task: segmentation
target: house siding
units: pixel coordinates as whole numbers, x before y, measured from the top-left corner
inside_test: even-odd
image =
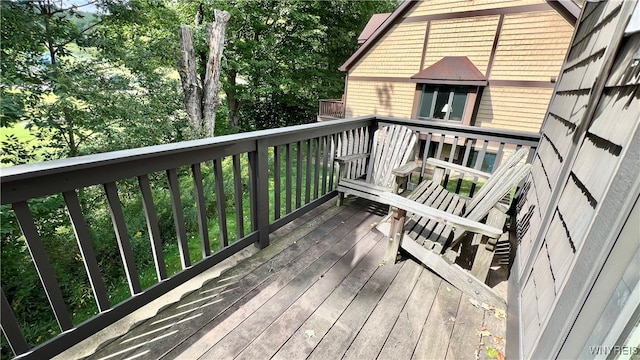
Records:
[[[574,28],[554,10],[548,11],[505,15],[492,69],[490,79],[497,80],[515,80],[544,81],[549,82],[551,77],[557,77],[563,63],[571,38],[567,36],[558,36],[558,34],[570,34]]]
[[[416,86],[411,76],[432,65],[446,56],[467,56],[487,79],[489,83],[474,111],[468,111],[469,123],[481,127],[538,132],[543,121],[553,90],[552,78],[556,78],[560,71],[574,27],[545,1],[470,1],[432,0],[417,3],[379,38],[371,46],[348,70],[345,98],[347,117],[373,113],[382,115],[415,118],[420,94],[414,91]],[[384,93],[393,92],[390,104],[381,99]],[[388,91],[391,84],[394,91]]]
[[[486,75],[488,65],[500,15],[487,16],[457,19],[432,21],[430,26],[429,37],[423,69],[428,67],[440,60],[446,56],[467,56],[480,71]]]
[[[594,358],[591,347],[621,345],[617,341],[629,319],[622,314],[630,308],[636,308],[640,299],[629,296],[638,286],[638,276],[629,277],[624,271],[638,251],[637,232],[635,240],[623,233],[636,219],[627,220],[639,197],[638,170],[640,166],[640,92],[640,75],[632,64],[632,55],[640,50],[640,32],[622,39],[622,30],[636,3],[610,2],[586,3],[542,129],[542,137],[518,212],[518,262],[511,275],[517,277],[518,304],[512,309],[519,309],[520,336],[518,350],[509,352],[508,356],[516,358]]]
[[[395,25],[375,44],[365,57],[361,58],[349,72],[349,76],[373,76],[380,77],[389,76],[409,78],[420,70],[423,45],[425,37],[426,22],[422,23],[403,23]]]
[[[345,111],[346,117],[352,117],[372,114],[405,118],[410,118],[415,88],[415,83],[391,82],[350,81],[349,84],[346,97],[348,99]]]
[[[553,89],[547,88],[525,88],[501,86],[489,86],[483,91],[475,122],[475,126],[536,132],[540,129]]]
[[[429,1],[422,1],[405,15],[406,18],[418,16],[446,13],[474,11],[492,9],[500,7],[509,7],[538,4],[545,4],[545,0],[480,0],[464,1],[436,0]]]

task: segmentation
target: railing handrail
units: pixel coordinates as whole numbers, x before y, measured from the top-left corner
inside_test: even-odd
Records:
[[[189,165],[198,162],[256,150],[255,145],[257,141],[262,141],[269,147],[310,138],[346,131],[358,126],[372,125],[376,117],[370,115],[348,119],[338,122],[322,122],[208,138],[97,154],[47,161],[38,163],[18,165],[0,169],[1,196],[0,200],[2,205],[98,184],[137,176],[163,170],[172,167]],[[103,169],[98,173],[93,173],[92,169]],[[218,150],[212,157],[211,150]],[[154,162],[146,161],[153,158]]]
[[[166,171],[179,246],[188,253],[183,213],[179,181],[176,169],[190,165],[195,186],[200,236],[204,245],[208,240],[201,163],[213,161],[214,182],[216,195],[224,193],[223,176],[220,163],[223,158],[233,157],[234,196],[242,203],[242,186],[238,157],[248,157],[248,182],[251,228],[248,233],[239,233],[235,243],[229,244],[225,241],[221,249],[212,253],[207,249],[202,261],[190,265],[190,260],[181,254],[184,270],[160,281],[143,292],[136,283],[135,296],[75,327],[83,330],[79,332],[66,332],[31,350],[30,357],[45,357],[65,349],[144,304],[253,243],[263,247],[269,245],[269,233],[313,208],[335,196],[333,157],[338,147],[344,150],[358,133],[372,133],[363,128],[376,128],[384,124],[402,124],[426,135],[423,157],[427,155],[429,144],[438,144],[437,156],[443,155],[445,137],[451,138],[450,154],[465,147],[463,162],[469,160],[471,148],[480,146],[475,167],[482,165],[482,158],[490,143],[498,143],[498,155],[507,147],[529,147],[531,161],[540,137],[537,133],[466,126],[446,123],[369,115],[339,121],[323,122],[202,139],[16,166],[0,169],[1,204],[12,204],[30,250],[36,267],[48,278],[40,277],[53,309],[62,308],[61,318],[67,317],[66,307],[26,200],[62,193],[83,254],[94,254],[76,190],[95,185],[104,185],[124,265],[131,268],[133,280],[137,276],[115,182],[137,177],[148,223],[157,223],[148,177],[152,173]],[[4,292],[0,289],[3,306],[3,325],[13,330],[8,340],[19,347],[19,354],[28,350]],[[90,281],[101,288],[93,292],[107,299],[96,258],[83,258]],[[219,222],[226,228],[225,196],[221,196],[218,210]],[[149,239],[159,242],[159,230],[149,225]],[[302,161],[306,159],[306,184],[302,183]],[[270,177],[283,179],[285,186],[275,180],[272,191],[269,186]],[[281,191],[285,196],[286,211],[280,212]],[[154,255],[157,270],[163,267],[161,256]],[[244,215],[240,207],[236,207],[236,217],[242,219]],[[161,243],[154,243],[155,250],[161,254]],[[303,205],[301,201],[303,186],[306,192]],[[62,330],[70,327],[59,322]],[[421,178],[425,171],[423,162]],[[274,203],[269,203],[272,194]]]

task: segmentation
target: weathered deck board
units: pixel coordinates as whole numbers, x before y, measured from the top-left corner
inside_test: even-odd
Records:
[[[378,303],[362,328],[357,334],[353,342],[345,354],[345,359],[368,359],[375,358],[384,344],[394,324],[419,278],[423,270],[421,266],[414,262],[406,262],[396,278],[403,280],[393,282],[382,298]]]
[[[272,245],[248,258],[175,303],[164,308],[155,316],[132,328],[126,335],[105,345],[89,358],[94,359],[269,359],[331,359],[344,357],[351,359],[409,359],[473,357],[476,350],[483,352],[493,343],[493,336],[505,338],[505,321],[494,316],[493,312],[473,305],[468,297],[427,269],[410,260],[391,265],[382,265],[385,239],[372,225],[386,213],[374,204],[359,199],[348,201],[344,207],[323,206],[275,232],[272,237]],[[485,346],[481,345],[479,332],[485,326],[491,333],[491,338],[485,337]]]

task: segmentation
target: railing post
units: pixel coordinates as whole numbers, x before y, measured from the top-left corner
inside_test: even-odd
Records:
[[[269,245],[269,189],[268,166],[268,148],[265,141],[258,139],[256,142],[256,151],[249,154],[250,182],[251,182],[252,222],[253,231],[258,231],[258,240],[255,244],[258,248],[263,249]]]

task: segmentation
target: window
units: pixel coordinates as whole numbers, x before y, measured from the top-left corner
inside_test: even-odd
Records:
[[[461,122],[463,121],[468,95],[472,88],[467,86],[436,86],[424,85],[422,91],[419,111],[417,116],[421,118],[436,119],[448,121]]]

